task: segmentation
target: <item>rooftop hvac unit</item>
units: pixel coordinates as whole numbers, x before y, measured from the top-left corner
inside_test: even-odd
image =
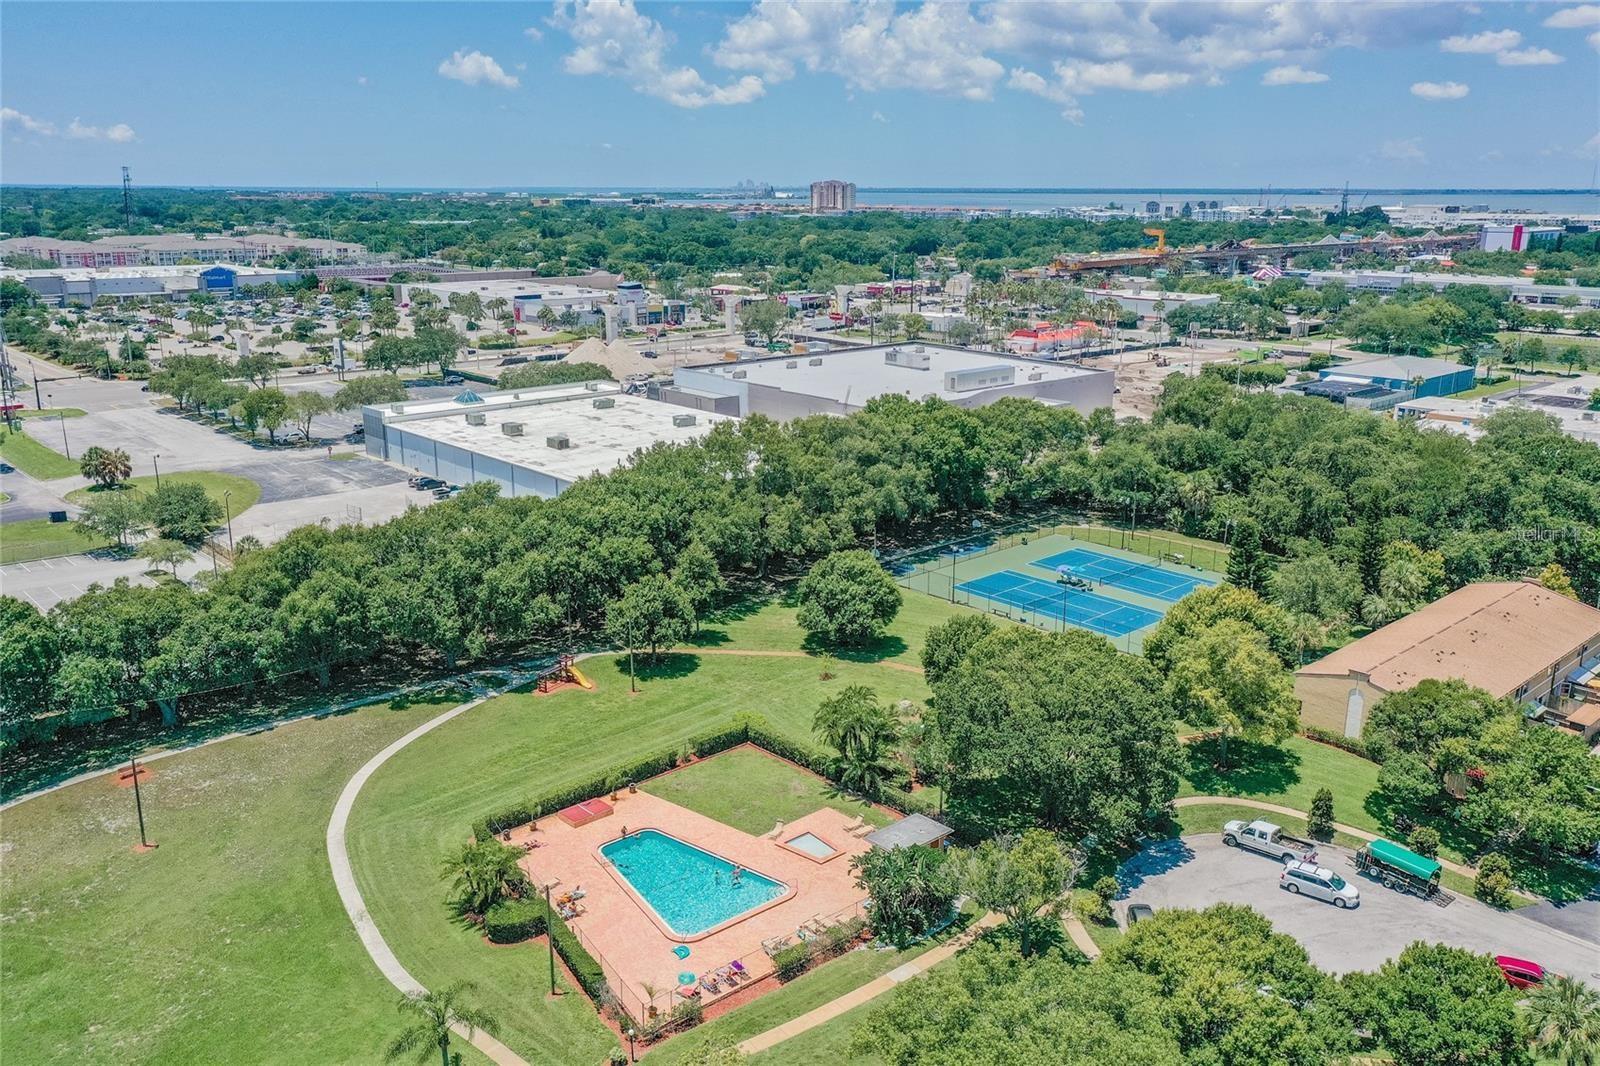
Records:
[[[674,427],[681,428],[693,426],[696,424],[696,416],[692,414],[676,414],[672,416],[672,423]]]
[[[564,433],[551,435],[546,438],[546,443],[549,448],[557,450],[566,450],[570,448],[571,444],[569,436]]]
[[[524,432],[524,425],[520,422],[504,422],[501,426],[503,434],[507,436],[522,436]]]
[[[931,366],[931,354],[924,348],[920,346],[912,349],[892,348],[885,353],[885,364],[920,370],[929,370]]]
[[[486,424],[485,412],[470,412],[465,415],[467,425],[482,426]]]
[[[1029,374],[1027,380],[1031,382],[1036,382],[1042,380],[1044,375],[1040,372],[1034,372]]]
[[[732,373],[732,379],[742,379],[747,378],[748,374],[747,370],[737,370]]]
[[[790,360],[785,363],[785,368],[790,369],[798,368],[798,361],[794,360]]]
[[[592,402],[594,409],[609,409],[615,407],[615,397],[596,397]]]
[[[585,383],[585,390],[593,392],[598,391],[600,386],[598,381],[589,381]]]
[[[819,357],[815,357],[808,360],[808,366],[819,366],[823,365],[823,359]]]

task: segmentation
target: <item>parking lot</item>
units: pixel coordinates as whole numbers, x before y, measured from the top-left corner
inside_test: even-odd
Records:
[[[1375,969],[1416,940],[1440,942],[1479,952],[1518,956],[1600,986],[1600,940],[1583,938],[1509,912],[1500,912],[1461,895],[1446,907],[1389,889],[1357,873],[1349,850],[1328,845],[1320,846],[1318,864],[1332,870],[1360,889],[1361,906],[1347,911],[1279,888],[1280,863],[1262,855],[1226,847],[1218,834],[1203,834],[1156,844],[1125,864],[1117,876],[1124,890],[1116,905],[1119,918],[1131,903],[1146,903],[1158,911],[1170,908],[1200,909],[1222,901],[1249,905],[1268,918],[1276,930],[1292,936],[1305,947],[1315,965],[1335,973]]]

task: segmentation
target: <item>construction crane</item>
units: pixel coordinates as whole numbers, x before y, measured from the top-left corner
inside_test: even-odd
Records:
[[[1166,233],[1165,229],[1159,228],[1147,228],[1142,231],[1144,235],[1157,238],[1157,245],[1153,252],[1157,255],[1165,255],[1167,248],[1165,237]]]

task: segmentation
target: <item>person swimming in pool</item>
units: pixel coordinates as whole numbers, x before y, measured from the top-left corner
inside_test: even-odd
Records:
[[[742,866],[735,864],[731,872],[731,881],[732,885],[737,886],[740,884],[742,875]]]

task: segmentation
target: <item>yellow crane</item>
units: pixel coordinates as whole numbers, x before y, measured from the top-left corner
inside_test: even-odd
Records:
[[[1167,249],[1165,237],[1166,235],[1165,230],[1161,228],[1147,228],[1142,231],[1144,235],[1157,238],[1157,245],[1154,251],[1156,255],[1164,255]]]

